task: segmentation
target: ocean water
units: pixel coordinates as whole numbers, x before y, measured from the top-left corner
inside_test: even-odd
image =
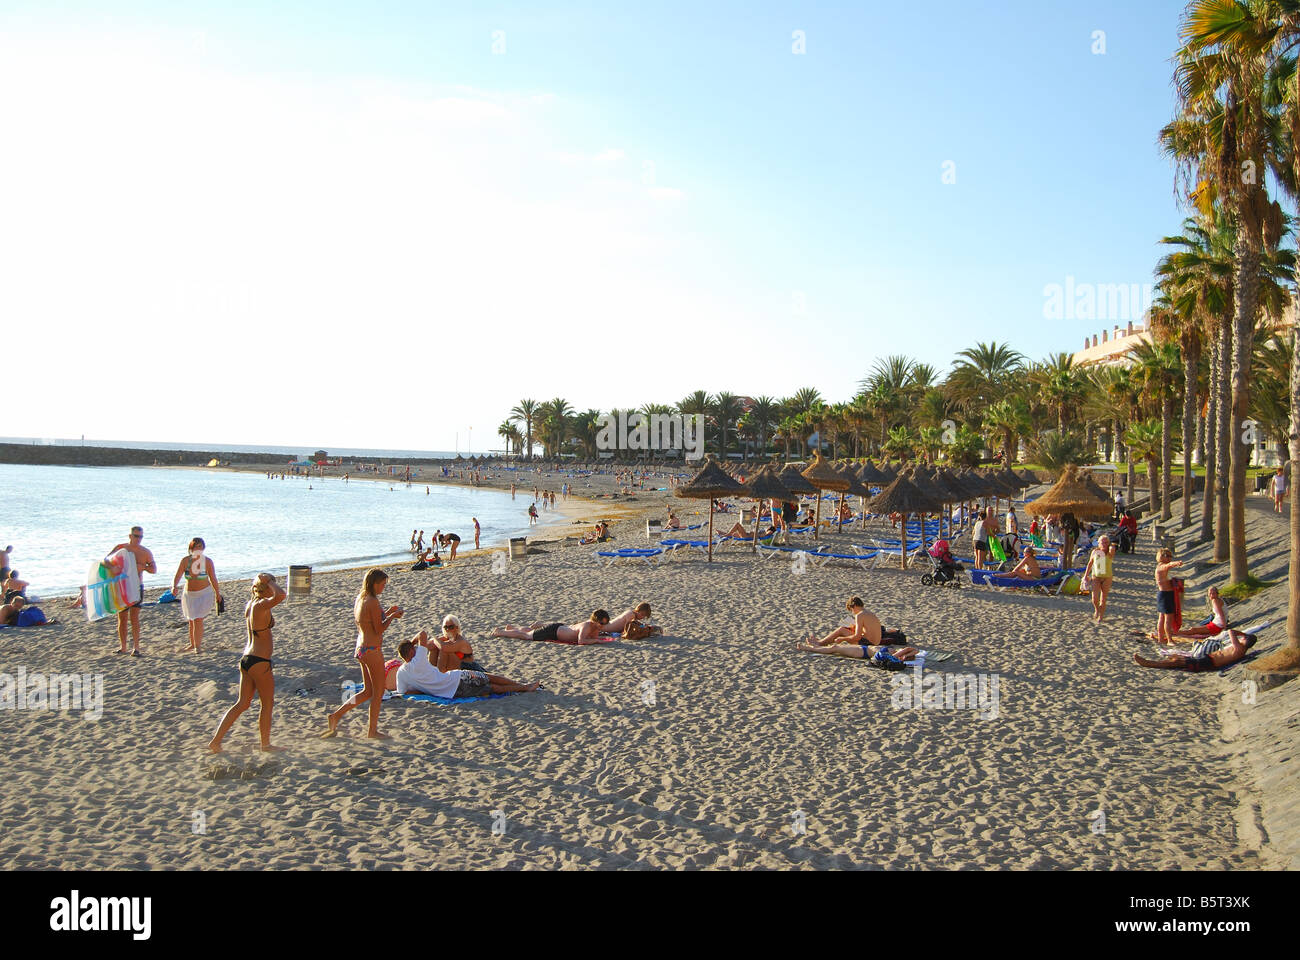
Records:
[[[310,478],[267,479],[265,474],[155,468],[0,465],[0,476],[7,502],[6,519],[0,523],[0,546],[13,545],[11,564],[31,586],[28,592],[39,597],[75,593],[90,568],[117,543],[125,542],[131,525],[144,527],[143,545],[154,552],[159,573],[145,576],[145,587],[168,587],[192,537],[203,537],[220,580],[245,578],[263,570],[281,575],[290,564],[306,564],[320,570],[408,560],[411,529],[424,529],[426,544],[436,529],[461,535],[461,551],[473,550],[473,516],[480,520],[484,548],[527,533],[529,497],[491,489],[432,485],[414,483]],[[539,507],[542,523],[561,519],[560,511],[546,512]]]

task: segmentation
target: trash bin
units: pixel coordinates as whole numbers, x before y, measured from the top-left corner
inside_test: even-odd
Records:
[[[661,538],[664,530],[663,521],[659,520],[647,520],[646,525],[646,532],[647,540],[653,541]]]
[[[527,537],[510,538],[509,545],[509,556],[511,560],[521,560],[526,558],[527,552]]]
[[[291,601],[306,599],[311,594],[312,567],[308,565],[289,565],[288,572],[287,599]]]

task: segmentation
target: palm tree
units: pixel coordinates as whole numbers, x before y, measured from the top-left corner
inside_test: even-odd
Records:
[[[683,398],[676,406],[679,414],[685,416],[696,416],[705,417],[709,416],[712,399],[706,391],[697,390]]]
[[[590,461],[596,459],[596,439],[601,429],[601,411],[593,408],[574,415],[571,419],[575,434],[582,442],[585,458]]]
[[[1060,432],[1050,430],[1042,433],[1029,444],[1030,455],[1034,462],[1059,475],[1068,464],[1085,465],[1095,461],[1095,454],[1088,448],[1083,436],[1073,431]]]
[[[1153,473],[1149,478],[1152,495],[1151,506],[1154,511],[1159,506],[1162,522],[1171,519],[1171,461],[1173,408],[1178,391],[1181,368],[1177,344],[1165,342],[1143,342],[1131,350],[1129,355],[1134,365],[1134,375],[1142,383],[1145,396],[1159,413],[1161,432],[1159,489],[1157,494],[1157,478]],[[1155,318],[1169,309],[1167,303],[1159,303],[1152,308],[1153,326],[1159,327],[1166,322]]]
[[[523,399],[510,412],[510,419],[517,421],[523,420],[525,427],[525,441],[527,449],[527,455],[531,460],[533,448],[533,427],[538,407],[537,401],[529,399]]]
[[[766,457],[769,431],[778,423],[781,405],[777,399],[764,395],[755,399],[747,415],[758,434],[759,458]]]
[[[724,391],[716,394],[711,407],[711,411],[719,426],[721,433],[721,452],[723,460],[726,460],[728,452],[728,433],[738,420],[743,408],[740,397]]]
[[[1275,0],[1191,0],[1180,29],[1184,44],[1175,73],[1175,84],[1184,113],[1204,119],[1221,114],[1217,153],[1206,152],[1198,162],[1204,165],[1236,225],[1231,356],[1230,505],[1229,553],[1232,583],[1243,582],[1249,577],[1245,530],[1246,474],[1249,453],[1242,441],[1242,423],[1248,415],[1252,345],[1259,300],[1260,264],[1265,248],[1275,248],[1283,232],[1282,208],[1268,198],[1265,182],[1266,164],[1275,157],[1269,138],[1271,125],[1265,101],[1266,55],[1274,27],[1267,14]]]
[[[795,416],[809,412],[819,404],[823,402],[820,392],[816,388],[807,387],[799,390],[792,396],[783,401],[783,405],[789,414]]]
[[[1146,420],[1133,422],[1129,424],[1124,436],[1124,441],[1132,456],[1147,463],[1149,476],[1154,478],[1156,461],[1162,448],[1162,426],[1158,419],[1153,418]],[[1157,494],[1156,483],[1154,479],[1150,481],[1153,509],[1155,508]]]
[[[958,360],[947,381],[950,390],[959,407],[968,411],[978,411],[1001,400],[1014,385],[1023,370],[1024,356],[1007,345],[994,342],[988,344],[980,343],[957,353]]]
[[[1019,438],[1031,432],[1032,426],[1029,415],[1029,405],[1023,397],[1012,394],[1005,397],[986,409],[983,421],[983,426],[989,436],[1000,436],[1002,440],[1002,450],[1004,462],[1009,465],[1014,461]]]

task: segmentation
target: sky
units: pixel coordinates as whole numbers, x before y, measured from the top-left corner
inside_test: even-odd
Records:
[[[292,3],[0,3],[0,315],[8,330],[8,434],[48,437],[441,450],[500,447],[496,428],[520,399],[564,398],[577,410],[673,403],[696,389],[781,397],[811,385],[832,401],[848,400],[879,357],[900,353],[947,371],[957,350],[997,339],[1035,359],[1080,348],[1084,336],[1142,316],[1138,303],[1112,316],[1051,315],[1050,286],[1149,285],[1162,237],[1177,232],[1184,214],[1156,136],[1175,110],[1170,67],[1183,0],[1008,0],[987,5],[850,3]]]

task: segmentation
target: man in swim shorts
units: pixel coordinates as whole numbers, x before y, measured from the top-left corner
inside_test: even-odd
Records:
[[[1162,659],[1153,660],[1134,653],[1134,660],[1138,665],[1150,668],[1183,670],[1189,672],[1208,672],[1224,668],[1241,660],[1257,641],[1256,637],[1238,630],[1229,628],[1226,632],[1226,638],[1208,638],[1199,642],[1190,653],[1176,652]]]
[[[578,645],[602,642],[601,633],[608,629],[611,619],[607,611],[599,609],[593,612],[587,621],[566,626],[561,623],[545,624],[539,621],[524,629],[508,624],[493,632],[492,638],[508,638]]]
[[[121,549],[127,549],[134,555],[140,582],[139,590],[134,602],[125,609],[117,614],[117,630],[120,647],[119,653],[127,653],[127,624],[130,624],[133,642],[131,656],[137,657],[141,655],[139,647],[139,609],[143,599],[143,577],[145,573],[157,573],[157,568],[152,552],[142,546],[143,530],[141,526],[133,526],[130,531],[128,542],[115,545],[108,553],[109,555]]]

